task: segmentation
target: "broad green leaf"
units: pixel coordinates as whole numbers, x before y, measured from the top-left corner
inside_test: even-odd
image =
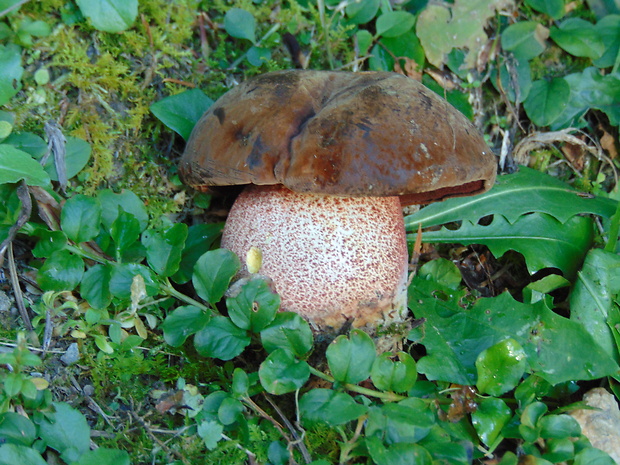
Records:
[[[90,20],[94,28],[101,31],[113,33],[123,31],[131,27],[137,17],[138,9],[138,0],[75,0],[82,14]]]
[[[32,251],[33,255],[38,258],[48,257],[55,252],[64,249],[67,244],[67,237],[65,233],[61,231],[54,231],[46,230],[41,230],[36,232],[36,236],[38,236],[39,240]]]
[[[197,307],[189,305],[187,306],[180,306],[170,313],[165,319],[161,327],[166,343],[173,347],[178,347],[182,345],[189,336],[204,328],[209,321],[210,317],[205,311]]]
[[[164,231],[146,230],[142,235],[142,242],[146,248],[147,261],[150,267],[159,275],[165,277],[171,276],[178,271],[181,259],[183,247],[188,234],[187,225],[178,222]]]
[[[138,220],[140,228],[140,232],[146,229],[149,218],[143,201],[135,194],[128,190],[123,190],[118,194],[109,189],[98,190],[97,195],[102,207],[102,223],[108,231],[119,215],[119,206],[121,210],[131,214]]]
[[[380,4],[380,0],[367,0],[365,1],[348,3],[345,8],[345,13],[351,23],[356,24],[365,24],[372,20],[376,15],[379,9]]]
[[[367,412],[368,407],[357,403],[350,395],[330,389],[317,388],[311,390],[303,395],[299,402],[299,408],[303,423],[307,424],[324,423],[330,426],[336,426],[345,424],[358,418]]]
[[[90,450],[83,454],[77,462],[74,462],[70,465],[130,465],[130,458],[128,453],[122,450],[100,447],[94,450]]]
[[[77,243],[89,241],[95,238],[99,233],[99,229],[101,218],[101,208],[98,199],[79,194],[67,200],[61,212],[61,228],[68,238]]]
[[[190,226],[188,230],[188,234],[182,254],[178,272],[173,277],[174,281],[180,284],[184,284],[190,280],[193,273],[193,269],[196,262],[201,256],[209,250],[216,240],[220,237],[224,223],[205,223],[202,224]]]
[[[246,57],[249,63],[253,66],[259,67],[271,60],[271,50],[267,48],[262,47],[252,46],[247,52]]]
[[[293,354],[284,349],[276,349],[261,363],[258,373],[262,385],[268,393],[279,395],[294,391],[301,388],[307,381],[310,375],[310,370],[308,364],[295,358]]]
[[[593,447],[584,449],[575,455],[575,458],[572,465],[617,465],[617,462],[613,459],[605,452],[599,449]]]
[[[552,123],[562,114],[568,103],[570,96],[570,87],[567,81],[562,78],[555,78],[550,81],[544,80],[540,80],[533,82],[527,98],[524,102],[524,108],[529,118],[538,126],[548,126]]]
[[[523,61],[527,61],[532,59],[541,54],[546,48],[546,40],[549,36],[549,30],[537,22],[531,21],[520,21],[509,26],[502,32],[501,37],[502,48],[513,53],[518,60]]]
[[[376,21],[376,35],[386,37],[398,37],[411,30],[415,22],[415,16],[405,11],[389,11],[379,16]]]
[[[574,216],[563,224],[546,214],[534,213],[523,216],[511,225],[503,216],[495,215],[491,224],[484,226],[467,221],[457,230],[442,229],[437,231],[423,232],[422,237],[423,242],[439,243],[482,244],[488,246],[495,257],[500,257],[509,250],[517,251],[525,257],[528,269],[532,273],[544,268],[558,268],[567,276],[574,276],[593,239],[593,228],[591,218]],[[415,241],[415,233],[407,236],[410,241]]]
[[[3,444],[9,443],[14,444],[18,444],[30,447],[37,437],[36,432],[36,428],[30,419],[14,412],[6,412],[0,416],[0,439]]]
[[[592,249],[587,255],[582,268],[577,275],[577,280],[570,296],[571,319],[581,324],[594,338],[599,346],[612,358],[616,361],[620,360],[618,349],[620,338],[617,326],[620,322],[620,317],[617,302],[620,295],[620,256],[598,249]]]
[[[418,444],[408,443],[398,443],[390,445],[386,448],[377,438],[369,438],[365,440],[367,448],[374,463],[378,465],[433,465],[433,458],[427,450],[422,446]]]
[[[77,175],[88,163],[92,150],[90,145],[84,140],[68,136],[66,138],[65,156],[64,159],[67,179],[70,179]],[[44,167],[45,170],[53,181],[58,181],[58,176],[54,157],[49,157]]]
[[[596,25],[596,29],[600,35],[605,47],[605,51],[602,56],[594,61],[593,64],[599,68],[613,67],[617,72],[618,62],[618,58],[620,51],[620,14],[604,16]]]
[[[411,397],[397,403],[391,403],[380,406],[371,406],[368,413],[368,417],[366,427],[366,436],[380,437],[385,442],[389,444],[403,442],[417,442],[427,437],[436,422],[436,416],[427,403],[417,398]]]
[[[588,380],[618,374],[619,366],[606,352],[599,348],[591,334],[581,325],[551,311],[544,300],[531,304],[524,304],[516,301],[507,292],[495,298],[482,298],[469,308],[462,308],[464,293],[450,290],[430,281],[415,278],[409,289],[409,307],[416,318],[425,318],[422,340],[417,340],[426,347],[427,355],[418,361],[417,369],[431,380],[441,380],[466,385],[475,384],[477,372],[475,362],[480,352],[510,337],[514,338],[523,348],[527,357],[528,370],[554,385],[568,380]]]
[[[32,133],[27,132],[17,133],[14,132],[3,142],[27,153],[37,160],[39,160],[46,154],[48,149],[47,144],[42,138]]]
[[[204,440],[206,446],[209,450],[213,450],[217,447],[217,443],[222,439],[223,427],[219,422],[213,421],[204,421],[198,425],[197,430],[198,435]]]
[[[479,392],[493,396],[499,396],[513,389],[521,379],[525,372],[527,365],[525,352],[520,344],[512,338],[508,338],[482,351],[478,356],[475,363],[477,371],[477,387]]]
[[[481,441],[489,447],[493,445],[500,435],[502,428],[508,423],[512,416],[512,412],[503,400],[490,397],[482,397],[478,402],[478,408],[472,413],[471,418],[473,426]]]
[[[24,383],[24,380],[21,373],[12,372],[7,374],[3,380],[3,388],[6,395],[9,398],[17,396],[20,392]]]
[[[574,442],[571,439],[565,438],[563,439],[550,439],[546,441],[546,451],[543,457],[553,463],[565,462],[574,458],[575,446]]]
[[[202,329],[195,333],[194,338],[194,344],[199,354],[206,357],[217,358],[223,360],[230,360],[240,354],[250,342],[250,338],[247,332],[234,325],[228,318],[221,316],[217,316],[212,318]]]
[[[235,397],[240,398],[247,397],[249,396],[248,391],[250,387],[250,382],[248,374],[244,370],[240,368],[235,368],[232,379],[231,388],[231,392]]]
[[[47,463],[35,449],[22,445],[12,444],[2,444],[0,447],[0,465],[48,465]]]
[[[24,179],[27,184],[34,186],[46,186],[50,184],[50,179],[48,175],[38,163],[28,154],[7,144],[0,144],[0,184],[11,183],[16,183]]]
[[[250,12],[240,8],[231,8],[226,14],[224,20],[224,27],[227,33],[233,37],[241,39],[246,39],[254,43],[256,42],[256,38],[255,34],[256,30],[256,21]]]
[[[110,291],[114,297],[126,300],[131,299],[131,287],[135,276],[140,274],[144,280],[146,291],[148,296],[153,296],[158,294],[159,290],[154,273],[146,266],[138,264],[113,264],[111,269],[110,284]]]
[[[430,261],[421,266],[416,275],[427,280],[429,279],[451,289],[457,290],[460,285],[462,280],[462,276],[460,270],[452,261],[443,258],[440,258]]]
[[[229,426],[235,423],[239,418],[244,410],[243,404],[238,400],[232,397],[226,397],[222,402],[218,410],[218,418],[219,422],[225,426]]]
[[[371,70],[382,71],[393,71],[395,63],[394,57],[401,58],[408,58],[416,63],[419,69],[422,69],[425,63],[424,51],[417,37],[413,31],[409,31],[398,37],[382,37],[379,44],[375,45],[369,59],[369,66]],[[402,66],[402,60],[399,64]]]
[[[134,215],[123,210],[119,207],[118,215],[110,227],[110,236],[114,242],[113,246],[116,258],[120,262],[125,261],[125,255],[132,251],[136,244],[140,236],[140,226],[139,222]]]
[[[77,461],[81,455],[87,452],[90,448],[90,428],[84,416],[77,410],[64,403],[56,402],[53,404],[55,409],[54,413],[45,416],[39,424],[39,432],[40,436],[48,446],[59,452],[61,457],[65,462],[70,463]]]
[[[192,278],[192,282],[198,295],[203,299],[213,305],[220,301],[227,289],[231,281],[241,266],[239,259],[234,253],[226,249],[217,249],[205,253],[198,259],[194,267],[194,274]]]
[[[581,18],[568,18],[557,26],[550,29],[550,37],[563,49],[574,56],[590,58],[594,60],[600,58],[603,54],[605,50],[605,45],[599,32],[593,24]]]
[[[290,312],[280,312],[275,317],[272,323],[267,327],[261,331],[261,341],[265,350],[270,353],[279,348],[285,349],[297,356],[302,357],[308,353],[313,347],[313,334],[308,322],[296,313]]]
[[[184,140],[188,140],[192,130],[197,122],[211,105],[214,102],[199,89],[192,89],[187,91],[171,96],[165,98],[151,105],[150,110],[153,114],[167,126],[179,134]]]
[[[565,9],[564,0],[525,0],[525,4],[530,7],[539,12],[544,13],[556,20],[561,18],[565,13]]]
[[[575,418],[567,414],[560,414],[558,415],[547,415],[542,418],[539,423],[541,430],[541,437],[547,439],[551,438],[558,439],[570,438],[575,439],[581,435],[581,427]]]
[[[377,389],[385,391],[406,392],[414,386],[417,378],[417,373],[415,361],[409,354],[402,352],[397,353],[398,360],[390,360],[394,355],[388,352],[378,355],[371,368],[371,378]]]
[[[37,274],[37,281],[43,290],[48,291],[72,291],[80,282],[84,272],[84,263],[82,259],[66,250],[61,250],[54,253],[48,258],[40,269]]]
[[[21,88],[21,78],[24,71],[21,62],[21,52],[20,48],[14,45],[5,46],[0,43],[0,106],[6,104]]]
[[[357,329],[350,332],[349,337],[344,335],[338,336],[328,347],[326,351],[326,356],[330,370],[335,379],[343,383],[355,384],[365,380],[370,376],[371,368],[376,357],[376,350],[375,345],[369,335],[362,331]]]
[[[572,216],[583,213],[590,213],[609,218],[615,213],[617,202],[607,198],[584,195],[569,185],[554,177],[526,167],[521,167],[517,173],[497,177],[496,185],[489,191],[480,195],[469,197],[454,198],[432,204],[405,218],[406,231],[415,232],[420,224],[424,228],[461,220],[476,222],[482,217],[492,214],[501,214],[511,223],[515,222],[524,214],[534,212],[545,213],[564,223]]]
[[[105,309],[111,302],[113,297],[110,290],[111,272],[111,267],[108,265],[96,264],[85,272],[80,285],[80,292],[82,297],[95,309]]]
[[[259,332],[266,328],[273,321],[280,306],[280,296],[272,290],[269,284],[263,277],[252,277],[246,281],[239,287],[236,286],[234,291],[231,290],[230,295],[227,297],[226,302],[230,318],[233,323],[240,328],[254,332]]]

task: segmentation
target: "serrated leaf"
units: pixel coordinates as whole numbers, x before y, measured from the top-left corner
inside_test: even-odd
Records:
[[[234,253],[226,249],[217,249],[205,253],[198,259],[194,267],[194,274],[192,278],[192,282],[198,295],[203,299],[213,305],[220,301],[227,289],[233,277],[241,267],[239,259]]]
[[[415,232],[420,224],[424,228],[461,220],[476,222],[482,217],[493,214],[501,214],[512,224],[524,214],[534,212],[545,213],[564,223],[572,216],[583,213],[589,213],[609,218],[615,213],[617,201],[606,198],[583,195],[577,190],[557,178],[526,167],[520,167],[519,171],[513,174],[499,176],[494,187],[484,194],[468,197],[454,198],[432,204],[405,218],[406,231]]]
[[[11,183],[16,183],[24,179],[28,185],[37,186],[45,186],[50,184],[50,179],[47,173],[43,169],[30,155],[7,144],[0,144],[0,184]]]
[[[227,33],[236,38],[246,39],[254,43],[256,42],[255,34],[256,26],[256,20],[250,12],[240,8],[231,8],[226,14],[224,20],[224,27]]]
[[[137,16],[138,10],[138,0],[76,0],[77,5],[84,16],[89,18],[94,28],[101,31],[114,33],[123,31],[132,26]]]
[[[188,140],[192,130],[198,121],[210,106],[214,102],[204,92],[199,89],[193,89],[171,96],[165,98],[151,105],[150,110],[153,114],[167,126],[179,134],[184,140]]]
[[[297,360],[294,355],[285,349],[276,349],[261,363],[258,373],[262,385],[268,393],[279,395],[294,391],[301,388],[306,382],[310,375],[310,370],[308,364],[304,361]]]
[[[601,57],[605,50],[605,46],[603,40],[595,26],[591,23],[581,18],[569,18],[564,21],[557,27],[552,27],[550,31],[550,37],[563,49],[574,56],[591,58],[593,60]]]
[[[524,108],[529,118],[538,126],[548,126],[561,116],[569,101],[570,95],[570,87],[567,81],[562,78],[555,78],[549,81],[545,80],[534,81],[527,98],[524,102]]]
[[[525,258],[528,270],[532,273],[544,268],[558,268],[567,276],[574,276],[593,239],[593,224],[591,218],[575,216],[562,224],[551,216],[539,213],[532,213],[521,217],[511,225],[503,216],[495,215],[490,225],[484,226],[467,221],[457,230],[442,229],[438,231],[423,232],[422,237],[423,242],[436,243],[483,244],[489,248],[495,257],[500,257],[510,249],[522,254]],[[408,235],[408,240],[414,241],[416,234]]]
[[[345,424],[358,418],[367,412],[368,407],[357,403],[349,394],[328,389],[319,388],[313,389],[302,396],[299,403],[299,408],[303,423],[325,423],[331,426],[335,426]]]
[[[615,361],[597,345],[593,337],[582,325],[556,314],[550,310],[544,300],[531,304],[524,304],[516,301],[507,292],[495,298],[480,298],[470,309],[461,307],[464,294],[444,288],[433,282],[415,278],[409,289],[409,307],[416,318],[425,318],[421,342],[426,348],[428,355],[418,361],[418,370],[432,380],[440,380],[466,385],[476,384],[475,360],[480,352],[509,337],[514,338],[523,348],[527,357],[528,371],[536,374],[553,385],[572,380],[588,380],[617,374],[620,369]]]
[[[89,241],[93,239],[98,235],[101,217],[101,207],[97,199],[78,194],[67,200],[61,212],[61,228],[70,239],[77,243]]]

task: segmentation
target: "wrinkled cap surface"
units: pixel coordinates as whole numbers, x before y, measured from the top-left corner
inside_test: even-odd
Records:
[[[479,133],[466,117],[441,98],[418,82],[399,74],[379,72],[358,73],[304,70],[290,70],[268,73],[249,79],[231,90],[215,102],[197,123],[187,144],[179,169],[182,181],[202,191],[212,186],[248,184],[265,185],[281,184],[296,192],[349,196],[400,196],[403,204],[424,203],[453,196],[477,194],[490,188],[495,178],[496,165],[495,158]]]

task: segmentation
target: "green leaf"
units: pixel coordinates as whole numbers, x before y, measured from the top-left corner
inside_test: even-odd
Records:
[[[0,44],[0,106],[6,104],[21,88],[21,80],[24,70],[21,64],[21,51],[19,47],[15,46],[4,46]]]
[[[68,238],[77,243],[89,241],[93,239],[98,235],[101,217],[101,207],[97,199],[78,194],[67,200],[61,212],[61,228]]]
[[[212,318],[201,330],[197,331],[194,337],[194,344],[199,354],[206,357],[217,358],[223,360],[230,360],[240,354],[250,342],[250,338],[247,332],[234,325],[228,318],[221,316],[217,316]]]
[[[69,136],[66,137],[65,155],[64,159],[67,179],[70,179],[77,175],[88,163],[92,150],[90,144],[83,140]],[[53,181],[58,181],[58,176],[55,162],[53,157],[49,157],[44,167],[45,170]]]
[[[565,13],[565,6],[563,0],[525,0],[525,4],[533,9],[542,13],[546,14],[556,20],[561,18]]]
[[[575,418],[567,414],[562,414],[558,415],[547,415],[542,418],[539,423],[541,430],[540,434],[542,438],[549,439],[549,438],[560,439],[568,438],[577,439],[581,434],[581,427]]]
[[[218,410],[218,420],[225,426],[229,426],[235,423],[240,417],[244,410],[243,404],[238,400],[234,398],[230,397],[226,397],[222,402]]]
[[[84,272],[84,263],[82,259],[66,250],[60,250],[52,254],[45,262],[39,270],[37,274],[37,281],[43,290],[50,291],[72,291],[80,282]]]
[[[194,274],[192,277],[192,282],[198,295],[203,299],[213,305],[220,301],[227,289],[232,279],[240,268],[241,264],[237,256],[232,252],[226,249],[217,249],[205,253],[198,259],[194,267]]]
[[[101,31],[113,33],[123,31],[131,27],[137,17],[138,9],[138,0],[75,0],[82,14],[90,20],[94,28]]]
[[[418,398],[411,397],[397,403],[386,404],[380,407],[374,406],[370,406],[366,427],[366,436],[380,437],[385,443],[414,442],[418,442],[428,436],[436,422],[436,414],[429,408],[429,404]]]
[[[285,349],[299,357],[305,356],[313,347],[313,334],[308,322],[296,313],[290,312],[279,312],[275,317],[272,323],[267,327],[261,331],[261,341],[265,350],[270,353],[279,348]]]
[[[163,277],[167,277],[172,275],[178,271],[181,259],[183,247],[188,234],[187,224],[177,223],[164,231],[146,230],[142,235],[142,242],[146,248],[147,261],[150,267],[159,275]]]
[[[573,216],[584,212],[611,218],[616,210],[617,201],[607,198],[584,195],[569,185],[554,177],[526,167],[520,167],[519,171],[513,174],[499,176],[493,188],[484,194],[470,197],[453,198],[432,204],[405,218],[406,231],[415,232],[420,224],[424,228],[462,220],[477,222],[480,218],[492,214],[501,214],[511,223],[515,223],[523,214],[534,212],[545,213],[564,223]]]
[[[512,412],[503,400],[490,397],[481,397],[478,402],[478,408],[472,413],[471,418],[473,426],[481,441],[489,447],[493,445],[500,436],[502,428],[508,423],[512,416]]]
[[[11,183],[17,183],[23,179],[28,185],[37,186],[46,186],[50,184],[50,178],[40,165],[30,155],[7,144],[0,144],[0,184]]]
[[[210,317],[205,311],[197,307],[191,306],[181,306],[177,308],[166,317],[161,327],[163,331],[165,342],[173,347],[180,347],[189,336],[204,328],[209,321]]]
[[[582,325],[556,314],[549,309],[544,299],[531,305],[515,301],[507,292],[495,298],[482,298],[469,308],[462,308],[463,292],[456,292],[429,281],[415,278],[409,288],[409,307],[416,318],[425,318],[420,342],[426,347],[427,355],[418,360],[417,369],[431,380],[439,380],[466,385],[475,384],[477,372],[474,364],[480,352],[512,336],[523,348],[527,357],[528,371],[536,374],[553,385],[572,380],[588,380],[616,374],[619,369],[617,363],[598,347],[593,337]]]
[[[567,81],[563,78],[555,78],[550,81],[543,80],[534,81],[527,98],[524,102],[524,108],[529,118],[538,126],[548,126],[552,123],[562,114],[568,103],[570,95],[570,87]]]
[[[128,453],[122,450],[100,447],[94,450],[90,450],[83,454],[78,461],[71,464],[72,465],[130,465],[130,458]]]
[[[478,356],[475,363],[477,371],[477,387],[480,392],[494,396],[499,396],[513,389],[521,379],[525,372],[527,365],[525,352],[520,344],[512,338],[508,338],[482,351]]]
[[[461,273],[456,264],[449,260],[441,258],[429,261],[420,267],[417,273],[419,277],[432,280],[451,289],[458,289],[461,283],[462,279]]]
[[[593,447],[584,449],[575,455],[575,458],[572,465],[617,465],[617,462],[613,459],[605,452],[599,449]]]
[[[567,276],[574,276],[593,239],[593,230],[591,218],[575,216],[563,224],[546,214],[533,213],[523,216],[512,225],[502,216],[495,215],[491,224],[484,226],[467,221],[457,230],[442,229],[438,231],[423,232],[423,242],[439,243],[482,244],[488,246],[495,257],[500,257],[509,250],[517,251],[525,257],[528,269],[532,273],[547,267],[558,268]],[[415,234],[408,236],[408,240],[415,241]]]
[[[373,48],[369,61],[369,66],[371,70],[382,71],[393,71],[395,63],[394,56],[400,59],[408,58],[414,61],[420,70],[424,67],[425,61],[424,51],[414,31],[409,31],[397,37],[381,37],[380,44],[376,44]]]
[[[577,275],[577,280],[570,296],[571,320],[578,322],[593,336],[599,346],[614,360],[620,360],[618,349],[620,338],[617,327],[620,322],[617,307],[615,301],[620,294],[620,256],[598,249],[592,249],[587,255],[581,270]]]
[[[412,14],[405,11],[389,11],[379,16],[376,21],[376,35],[386,37],[397,37],[411,30],[411,29],[415,23],[415,16]]]
[[[431,465],[434,463],[431,455],[424,447],[418,444],[406,443],[399,443],[393,444],[385,448],[381,442],[376,438],[367,438],[366,444],[372,460],[378,465]]]
[[[3,385],[4,391],[7,397],[13,397],[17,396],[20,392],[24,383],[24,379],[21,373],[12,372],[7,374],[6,375],[3,381],[4,387]]]
[[[180,284],[184,284],[190,280],[193,273],[193,269],[196,262],[202,255],[208,251],[216,240],[220,237],[224,223],[205,223],[196,225],[190,226],[188,230],[188,235],[183,250],[178,272],[173,277],[174,281]]]
[[[213,450],[217,447],[217,443],[222,439],[223,425],[215,421],[204,421],[198,425],[197,432],[200,437],[204,440],[206,446],[209,450]]]
[[[102,223],[107,230],[110,230],[114,222],[118,218],[120,210],[131,214],[139,221],[140,232],[146,229],[149,220],[147,211],[142,200],[135,194],[128,190],[123,190],[118,194],[109,189],[103,189],[96,192],[102,207]]]
[[[284,349],[276,349],[261,363],[258,373],[262,385],[268,393],[279,395],[294,391],[301,388],[307,381],[310,375],[310,370],[308,364],[295,358],[293,354]]]
[[[233,323],[240,328],[254,332],[259,332],[266,328],[273,321],[280,306],[280,298],[278,294],[273,291],[265,278],[258,276],[252,276],[249,280],[244,282],[240,287],[235,286],[235,291],[231,291],[226,300],[229,316]]]
[[[199,89],[192,89],[187,91],[171,96],[165,98],[151,105],[150,110],[154,115],[168,127],[178,133],[184,140],[188,140],[192,130],[201,117],[211,105],[214,102]]]
[[[574,458],[575,447],[574,442],[570,439],[567,438],[563,439],[551,439],[546,441],[547,450],[543,456],[545,459],[555,463],[565,462]]]
[[[527,61],[532,59],[541,54],[546,48],[546,40],[549,35],[549,30],[539,23],[532,21],[520,21],[509,26],[502,32],[501,37],[502,48],[507,51],[511,51],[519,61]]]
[[[95,309],[103,309],[109,306],[112,300],[112,294],[110,290],[111,272],[111,267],[108,265],[96,264],[85,272],[81,281],[80,288],[81,296]]]
[[[319,388],[313,389],[303,395],[299,402],[299,409],[301,414],[302,420],[305,424],[324,423],[330,426],[336,426],[345,424],[358,418],[367,412],[368,407],[357,403],[349,394],[328,389]]]
[[[345,8],[345,13],[349,20],[353,24],[365,24],[372,20],[376,15],[379,9],[380,4],[380,0],[365,0],[367,1],[348,3]]]
[[[388,352],[379,355],[375,360],[372,366],[371,373],[371,378],[376,388],[385,391],[405,392],[411,389],[415,384],[417,377],[417,371],[415,361],[409,354],[402,352],[397,352],[398,361],[391,360],[392,354]]]
[[[550,31],[551,38],[563,49],[574,56],[590,58],[594,60],[600,58],[603,54],[605,50],[605,45],[599,32],[593,24],[581,18],[569,18],[561,23],[556,27],[552,27]]]
[[[256,31],[256,21],[250,12],[240,8],[231,8],[226,14],[224,20],[224,27],[227,33],[233,37],[241,39],[246,39],[256,44],[255,29]]]
[[[250,387],[250,382],[248,374],[244,370],[240,368],[235,368],[232,379],[231,388],[231,393],[236,397],[241,397],[241,398],[249,396],[248,391]]]
[[[116,259],[120,262],[124,261],[124,255],[132,250],[132,248],[137,242],[140,235],[140,226],[138,221],[134,215],[119,208],[119,213],[110,228],[110,236],[114,242],[114,248]]]
[[[47,465],[47,463],[36,450],[22,445],[10,444],[4,444],[0,446],[0,465]]]
[[[40,230],[35,234],[40,238],[32,251],[33,255],[38,258],[48,257],[55,252],[64,249],[67,244],[67,237],[65,233],[61,231]]]
[[[271,52],[268,48],[253,46],[247,51],[246,57],[249,63],[253,66],[260,67],[271,59]]]
[[[42,440],[50,447],[59,452],[61,457],[65,462],[70,463],[79,460],[80,456],[85,453],[90,449],[90,428],[84,416],[77,410],[65,403],[53,402],[55,410],[52,414],[47,415],[39,424],[39,433]]]
[[[605,51],[601,57],[593,61],[593,64],[599,68],[615,67],[612,72],[617,71],[617,61],[620,51],[620,15],[609,15],[602,18],[596,25],[596,29],[600,35],[605,47]]]
[[[365,380],[370,376],[371,368],[376,357],[376,349],[373,341],[368,334],[360,330],[354,329],[348,336],[342,335],[338,336],[328,347],[326,351],[326,356],[330,370],[335,379],[343,383],[355,384]]]
[[[6,412],[0,416],[0,439],[3,444],[9,443],[14,444],[18,444],[26,446],[31,446],[37,437],[36,428],[30,419],[14,412]]]
[[[110,286],[110,291],[113,296],[125,300],[129,300],[131,296],[131,287],[134,277],[139,274],[143,277],[145,283],[146,291],[148,296],[153,296],[159,294],[159,288],[156,282],[155,276],[152,270],[143,265],[137,264],[113,264],[111,269]]]

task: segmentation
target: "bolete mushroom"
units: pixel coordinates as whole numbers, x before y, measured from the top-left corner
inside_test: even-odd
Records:
[[[180,174],[184,182],[202,191],[214,186],[249,184],[235,202],[229,214],[222,237],[222,246],[236,252],[244,263],[248,251],[259,249],[262,253],[262,273],[272,279],[282,300],[282,309],[299,313],[318,329],[339,328],[349,320],[354,327],[372,327],[401,320],[406,313],[407,247],[401,205],[428,203],[455,196],[472,195],[486,191],[495,181],[496,159],[474,126],[459,112],[421,84],[400,74],[379,72],[356,73],[301,70],[271,72],[249,79],[228,92],[214,103],[195,126],[180,164]]]

